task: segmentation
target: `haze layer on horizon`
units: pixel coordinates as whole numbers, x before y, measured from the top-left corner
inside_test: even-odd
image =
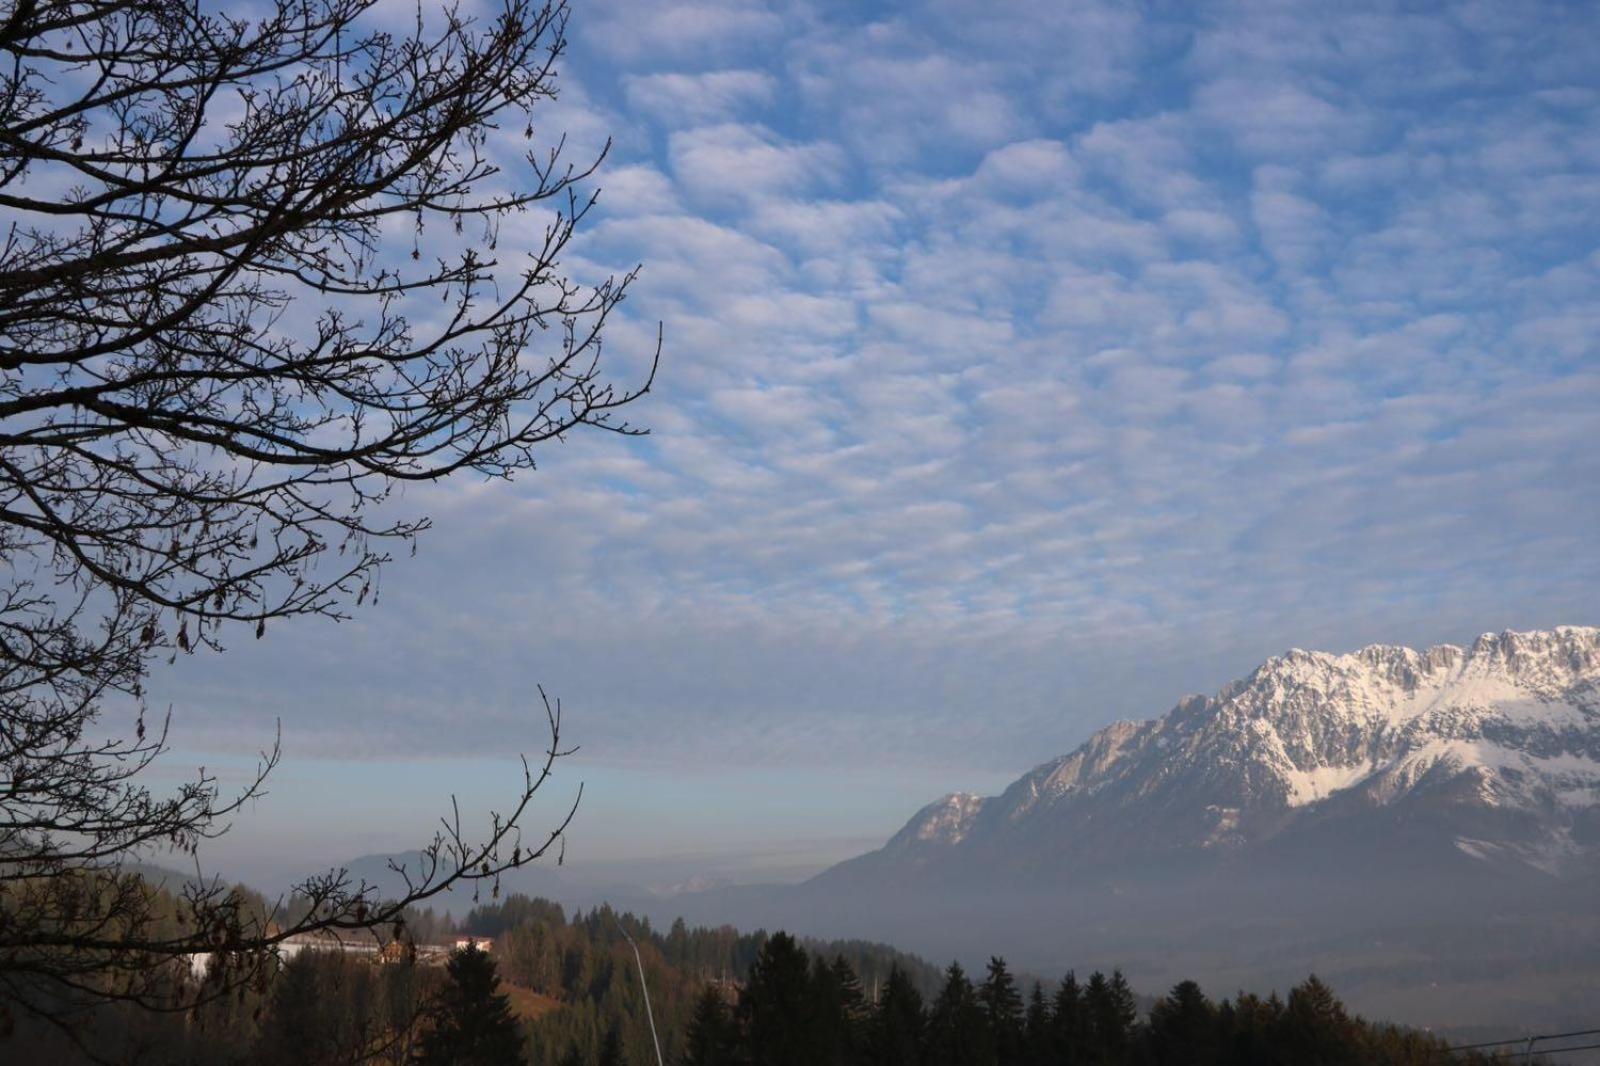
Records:
[[[1117,718],[1160,715],[1184,692],[1212,690],[1283,648],[1470,641],[1480,631],[1596,622],[1600,512],[1600,15],[1584,4],[1373,6],[1208,3],[1158,15],[1115,4],[596,3],[575,4],[562,91],[542,134],[565,132],[576,158],[614,138],[592,215],[566,268],[588,278],[645,264],[607,348],[624,380],[665,330],[659,386],[634,414],[649,438],[581,437],[546,450],[539,470],[510,484],[457,480],[403,496],[398,507],[435,518],[418,554],[385,570],[381,600],[345,624],[300,623],[157,673],[154,698],[174,706],[176,772],[195,763],[237,766],[282,724],[288,758],[279,787],[213,852],[234,865],[412,847],[455,790],[487,804],[496,775],[545,743],[535,685],[565,700],[589,801],[573,833],[597,860],[740,853],[810,841],[788,873],[858,850],[942,791],[992,788]]]

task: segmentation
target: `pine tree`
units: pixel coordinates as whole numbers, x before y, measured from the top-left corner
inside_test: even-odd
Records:
[[[1115,971],[1109,980],[1097,970],[1091,976],[1085,991],[1084,1004],[1087,1025],[1086,1060],[1093,1064],[1119,1064],[1127,1061],[1133,1045],[1138,1017],[1136,1001],[1120,971]]]
[[[1150,1014],[1150,1032],[1152,1048],[1158,1061],[1208,1066],[1220,1060],[1216,1035],[1217,1011],[1194,981],[1186,980],[1176,985],[1167,996],[1156,1003]]]
[[[868,1015],[866,1000],[859,977],[843,955],[836,955],[832,964],[832,973],[838,989],[841,1003],[847,1016],[855,1023],[863,1021]]]
[[[752,966],[749,981],[740,996],[739,1009],[749,1059],[765,1066],[817,1066],[819,1055],[808,955],[789,934],[779,931],[766,941]]]
[[[869,1061],[876,1066],[921,1066],[925,1023],[922,997],[905,971],[895,964],[891,968],[879,1002],[869,1024],[867,1046]]]
[[[861,1030],[864,1012],[864,999],[859,980],[853,970],[841,955],[830,964],[819,957],[814,961],[811,978],[812,1022],[818,1063],[849,1066],[859,1060],[862,1040]]]
[[[1108,1020],[1114,1024],[1105,1031],[1115,1033],[1114,1049],[1117,1054],[1125,1057],[1129,1055],[1139,1036],[1139,1012],[1136,999],[1120,970],[1114,970],[1109,985],[1110,1000]]]
[[[487,953],[471,948],[454,953],[447,964],[447,981],[436,995],[430,1012],[433,1026],[423,1034],[418,1062],[424,1066],[521,1066],[524,1055],[523,1038],[506,996],[500,992],[495,962]]]
[[[1020,1062],[1023,1039],[1023,1003],[1013,978],[1002,957],[994,956],[989,961],[986,978],[978,993],[993,1042],[996,1061],[1002,1066],[1016,1066]]]
[[[946,980],[929,1013],[925,1062],[930,1066],[995,1066],[993,1042],[983,1010],[971,983],[958,963],[952,962],[946,973]]]
[[[1023,1050],[1021,1060],[1024,1066],[1053,1066],[1052,1045],[1052,1020],[1049,1007],[1040,982],[1033,981],[1025,1014]]]
[[[1069,971],[1055,993],[1052,1017],[1052,1050],[1055,1063],[1076,1066],[1087,1061],[1087,1023],[1083,992],[1073,971]]]
[[[1312,974],[1306,981],[1292,989],[1277,1025],[1277,1043],[1281,1052],[1292,1061],[1310,1066],[1343,1066],[1362,1062],[1362,1050],[1357,1027],[1331,989]]]
[[[686,1049],[681,1066],[730,1066],[737,1061],[738,1033],[732,1013],[718,988],[707,984],[699,996],[686,1033]]]
[[[683,966],[688,962],[687,953],[689,938],[687,926],[683,918],[679,917],[673,921],[663,947],[664,953],[669,963],[675,966]]]
[[[1278,1061],[1275,1050],[1277,1028],[1282,1012],[1282,1004],[1275,995],[1265,1001],[1252,994],[1241,992],[1233,1002],[1224,1002],[1218,1009],[1218,1028],[1221,1035],[1220,1058],[1231,1066],[1267,1066]]]
[[[623,1044],[620,1029],[617,1023],[613,1022],[608,1029],[602,1042],[597,1061],[597,1066],[625,1066]]]

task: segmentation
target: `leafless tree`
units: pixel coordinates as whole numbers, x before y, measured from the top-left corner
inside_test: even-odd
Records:
[[[583,426],[634,434],[620,411],[650,388],[660,347],[632,387],[614,386],[601,368],[602,331],[634,275],[575,282],[559,262],[594,200],[584,189],[600,158],[569,165],[558,142],[535,139],[533,111],[554,97],[568,14],[563,3],[499,0],[444,10],[421,6],[401,21],[374,0],[263,0],[259,9],[187,0],[0,0],[0,905],[0,992],[27,1010],[107,996],[172,1010],[192,1004],[197,990],[151,976],[194,951],[223,952],[218,989],[257,973],[275,940],[303,930],[385,927],[408,905],[463,880],[491,880],[556,843],[566,822],[525,844],[516,823],[561,751],[559,711],[547,703],[552,742],[515,803],[476,840],[451,817],[402,896],[385,905],[339,870],[301,886],[314,905],[304,921],[272,926],[216,884],[192,883],[175,928],[158,934],[148,890],[121,865],[153,845],[191,851],[254,794],[279,758],[275,742],[251,784],[227,794],[206,774],[167,795],[140,783],[169,740],[166,722],[146,720],[142,684],[154,660],[219,647],[229,630],[259,637],[278,620],[304,615],[336,616],[375,598],[378,568],[428,524],[384,504],[397,485],[469,471],[498,478],[532,466],[536,450]],[[107,726],[111,706],[130,708],[126,731]]]

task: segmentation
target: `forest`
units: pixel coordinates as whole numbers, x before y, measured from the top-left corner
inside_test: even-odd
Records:
[[[663,933],[647,920],[603,906],[569,915],[556,902],[513,895],[455,919],[429,911],[410,912],[388,943],[410,950],[360,953],[305,949],[282,961],[266,979],[208,996],[215,972],[174,969],[175,1001],[191,1003],[185,1011],[153,1012],[136,1005],[104,1003],[62,1027],[12,1019],[10,1046],[25,1061],[86,1057],[109,1062],[318,1066],[360,1062],[513,1066],[645,1066],[658,1060],[680,1066],[1102,1066],[1161,1064],[1396,1064],[1496,1061],[1422,1033],[1353,1016],[1327,985],[1312,975],[1283,995],[1242,992],[1217,1000],[1188,980],[1154,1000],[1138,997],[1120,971],[1048,979],[1013,973],[1000,956],[970,974],[956,961],[943,968],[876,942],[803,940],[787,933],[687,927],[680,919]],[[420,947],[466,937],[491,938],[487,952],[467,948],[432,957]]]

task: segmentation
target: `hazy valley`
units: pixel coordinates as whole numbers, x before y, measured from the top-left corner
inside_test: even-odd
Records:
[[[1600,628],[1564,627],[1544,632],[1487,634],[1468,647],[1369,647],[1347,655],[1291,650],[1209,697],[1187,696],[1159,719],[1109,725],[1066,755],[1041,763],[996,797],[953,794],[928,804],[879,849],[841,863],[800,884],[735,886],[670,894],[584,880],[583,870],[530,869],[507,876],[508,889],[590,908],[603,900],[658,922],[792,929],[809,935],[882,940],[933,959],[959,957],[972,964],[997,951],[1027,972],[1052,975],[1070,968],[1122,968],[1136,989],[1154,993],[1187,976],[1210,988],[1285,988],[1314,970],[1369,1015],[1466,1033],[1582,1025],[1600,998],[1600,910],[1592,885],[1600,864]],[[369,856],[352,870],[383,886],[387,860]],[[463,913],[472,900],[451,899],[449,907]]]

